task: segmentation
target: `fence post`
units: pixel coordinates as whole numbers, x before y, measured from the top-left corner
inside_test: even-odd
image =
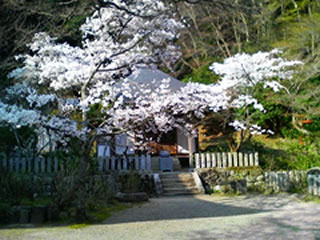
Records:
[[[228,154],[228,167],[233,167],[232,154],[231,152],[226,153]]]
[[[135,169],[138,170],[139,170],[140,167],[139,162],[139,156],[137,155],[135,155]]]
[[[147,160],[146,158],[147,162],[147,170],[150,171],[151,171],[151,155],[149,154],[147,154]]]
[[[21,169],[22,173],[25,173],[26,171],[26,158],[24,157],[22,158],[21,159]]]
[[[44,173],[45,171],[45,167],[46,159],[43,157],[39,157],[41,165],[41,173]]]
[[[101,172],[103,171],[104,162],[104,158],[103,157],[99,157],[98,160],[98,171]]]
[[[243,165],[243,153],[241,152],[240,151],[238,156],[239,158],[239,166],[242,167],[243,167],[244,163]]]
[[[121,156],[117,156],[116,163],[117,161],[117,170],[121,170],[121,164],[122,160]]]
[[[255,166],[259,166],[259,153],[257,152],[256,151],[254,156],[255,162]]]
[[[254,166],[254,157],[253,153],[249,153],[249,166]]]
[[[195,155],[195,162],[196,168],[200,168],[200,155],[201,154],[197,153]]]
[[[124,155],[123,162],[123,170],[127,170],[128,168],[128,157],[127,159]]]
[[[133,156],[129,156],[128,161],[128,169],[134,169],[134,157]]]
[[[206,157],[204,153],[201,153],[201,168],[206,168]]]
[[[115,156],[112,156],[111,159],[111,170],[115,170],[116,166],[115,163],[116,165],[115,160],[116,162]]]
[[[221,167],[226,168],[227,166],[227,155],[224,151],[222,154],[223,162],[223,166]]]
[[[237,152],[233,152],[233,159],[234,167],[237,167],[238,165],[238,157]]]
[[[58,173],[59,167],[59,162],[57,157],[55,155],[54,160],[54,173]]]
[[[37,156],[34,160],[34,171],[37,175],[39,172],[39,159]]]
[[[212,167],[212,163],[211,154],[210,153],[206,153],[207,165],[206,164],[207,168],[211,168]]]
[[[141,160],[141,168],[142,170],[146,170],[146,157],[143,153],[140,158]]]
[[[211,162],[212,160],[211,164],[213,164],[210,166],[214,167],[218,167],[217,166],[216,154],[215,153],[211,153]]]
[[[221,153],[218,152],[217,155],[217,167],[220,168],[222,167],[222,164]]]
[[[47,173],[51,173],[52,171],[52,156],[50,155],[47,159]]]

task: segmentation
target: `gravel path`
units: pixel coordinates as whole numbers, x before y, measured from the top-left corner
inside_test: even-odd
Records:
[[[186,239],[190,240],[223,239],[307,239],[320,240],[320,204],[300,202],[293,196],[285,195],[270,196],[222,197],[199,195],[195,196],[167,197],[155,198],[142,205],[117,213],[102,224],[79,229],[71,229],[67,227],[37,228],[28,228],[0,229],[0,239],[29,240],[33,239],[60,240],[98,240],[102,239],[111,240],[159,239],[174,240]]]

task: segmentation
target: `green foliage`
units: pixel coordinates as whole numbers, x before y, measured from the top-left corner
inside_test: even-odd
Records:
[[[1,141],[0,148],[0,152],[10,153],[15,147],[20,147],[18,146],[25,147],[26,147],[26,144],[30,150],[35,148],[36,141],[35,143],[36,136],[33,129],[32,129],[28,127],[22,127],[13,131],[10,129],[6,127],[0,127],[0,143]],[[29,144],[32,143],[31,145]]]
[[[10,203],[19,205],[22,201],[27,199],[32,200],[35,193],[39,193],[42,189],[42,185],[40,180],[35,178],[31,175],[23,174],[12,173],[4,171],[1,171],[0,178],[0,201],[4,200],[10,202]]]
[[[212,71],[209,70],[209,65],[211,64],[203,64],[200,68],[195,70],[191,73],[185,76],[184,77],[182,81],[185,82],[196,82],[206,84],[210,84],[218,82],[219,76],[215,75]],[[212,63],[213,62],[216,60],[212,59]]]
[[[130,171],[130,172],[119,175],[119,177],[118,181],[120,185],[120,191],[125,193],[146,192],[149,194],[153,194],[154,192],[154,187],[153,183],[152,178],[147,175],[142,175],[135,171]]]
[[[134,171],[130,171],[130,172],[125,174],[121,174],[119,177],[119,181],[121,192],[130,193],[135,192],[139,192],[143,191],[143,181],[142,176],[138,173]]]
[[[65,26],[66,29],[72,29],[70,30],[79,29],[80,26],[85,22],[86,16],[76,15],[74,16],[72,16],[68,21]]]
[[[313,167],[320,166],[320,152],[319,139],[315,139],[308,137],[310,138],[304,138],[303,140],[303,144],[293,144],[288,148],[288,152],[291,156],[292,154],[291,160],[289,163],[289,167],[293,169],[301,169],[306,170]]]
[[[12,213],[11,204],[9,201],[5,200],[0,200],[0,224],[5,223],[7,223],[9,217]]]

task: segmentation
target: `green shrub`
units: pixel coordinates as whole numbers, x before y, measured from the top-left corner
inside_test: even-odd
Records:
[[[306,170],[310,168],[315,167],[320,165],[320,147],[318,141],[318,140],[310,138],[305,138],[303,144],[296,143],[291,145],[288,149],[288,152],[291,156],[289,164],[290,169],[297,169]]]
[[[0,201],[3,200],[9,201],[13,204],[17,205],[20,204],[23,199],[33,199],[34,194],[42,191],[42,185],[40,180],[31,175],[23,174],[11,173],[7,171],[2,171],[0,174]]]
[[[155,192],[153,182],[151,178],[147,175],[144,176],[134,171],[130,171],[130,172],[122,174],[119,177],[120,191],[123,192],[127,193],[138,192],[147,192],[148,194],[152,194]]]

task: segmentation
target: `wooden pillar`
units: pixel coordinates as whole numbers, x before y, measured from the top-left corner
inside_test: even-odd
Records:
[[[189,159],[189,167],[191,168],[195,167],[193,165],[193,150],[194,152],[193,145],[193,137],[189,135],[188,138],[188,143]]]

